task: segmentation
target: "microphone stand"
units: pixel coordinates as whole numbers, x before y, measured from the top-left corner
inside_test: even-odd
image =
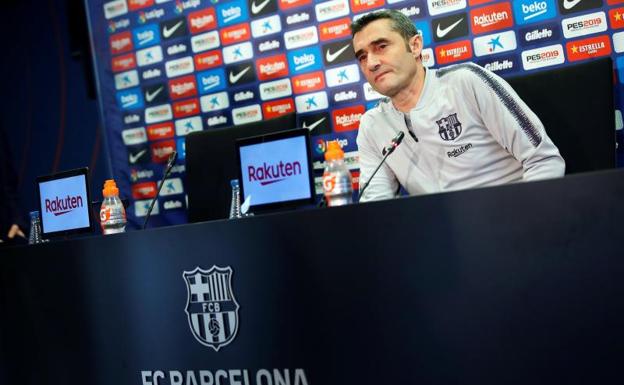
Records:
[[[402,141],[404,136],[404,132],[400,131],[398,135],[394,138],[389,146],[384,149],[383,153],[383,157],[369,179],[365,184],[359,194],[358,203],[360,200],[363,196],[365,191],[382,165],[384,164],[389,155],[393,153],[396,148],[400,145]]]
[[[170,155],[166,169],[162,179],[161,180],[156,194],[151,203],[146,216],[144,223],[142,227],[143,231],[145,229],[156,201],[159,195],[165,180],[166,180],[170,173],[177,157],[177,152],[173,151]]]

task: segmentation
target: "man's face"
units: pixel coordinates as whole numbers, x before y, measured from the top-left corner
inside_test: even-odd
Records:
[[[392,97],[410,85],[421,63],[419,58],[422,48],[422,38],[418,35],[411,38],[409,42],[409,48],[401,35],[391,29],[391,19],[379,19],[370,23],[354,36],[353,43],[356,57],[359,63],[361,70],[368,81],[375,90],[383,95]]]

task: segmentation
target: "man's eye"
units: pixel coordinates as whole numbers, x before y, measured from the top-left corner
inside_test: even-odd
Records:
[[[364,55],[360,55],[362,56],[357,57],[357,59],[361,64],[366,58],[366,56]]]

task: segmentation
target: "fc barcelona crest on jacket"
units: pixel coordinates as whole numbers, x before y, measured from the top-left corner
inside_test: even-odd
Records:
[[[461,135],[462,131],[462,126],[457,117],[457,113],[455,113],[436,121],[438,125],[439,129],[439,133],[441,138],[446,141],[450,141],[454,140]]]
[[[212,347],[216,351],[228,344],[235,338],[239,324],[238,313],[239,305],[234,297],[231,284],[232,270],[229,266],[224,268],[214,266],[207,271],[197,267],[192,271],[183,273],[187,288],[188,294],[186,309],[189,325],[194,336],[201,344]]]

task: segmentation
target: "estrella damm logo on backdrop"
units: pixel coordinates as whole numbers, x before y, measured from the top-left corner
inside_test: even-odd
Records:
[[[232,342],[236,336],[238,329],[238,312],[239,306],[232,290],[232,267],[223,267],[213,266],[208,270],[204,270],[198,267],[191,271],[185,271],[183,275],[188,294],[185,311],[193,335],[200,344],[211,347],[216,351]]]

